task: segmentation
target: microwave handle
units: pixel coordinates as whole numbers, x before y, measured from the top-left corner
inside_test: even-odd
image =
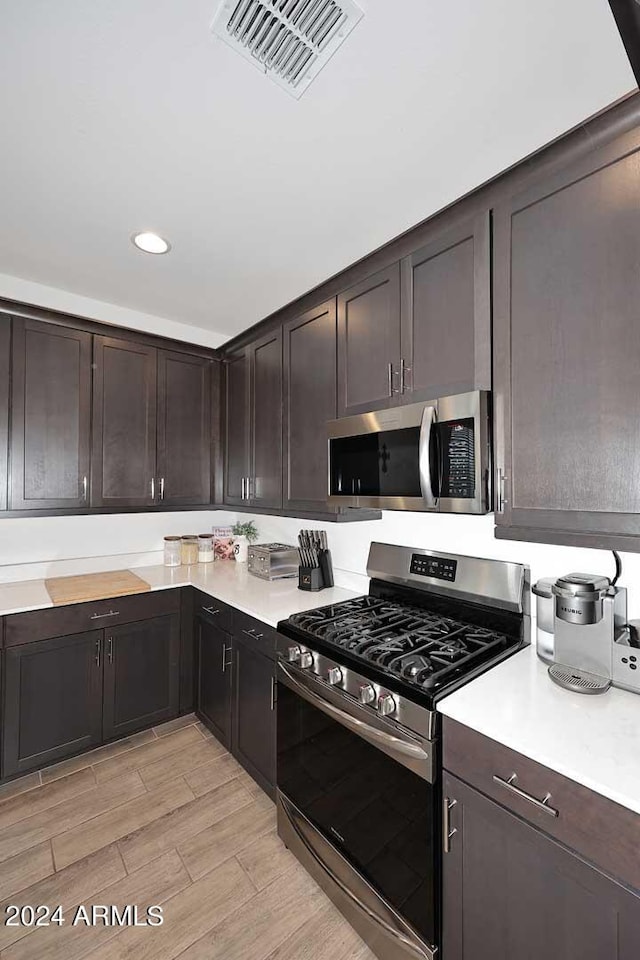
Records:
[[[436,406],[426,406],[423,411],[420,428],[419,447],[419,471],[421,491],[426,507],[434,510],[437,506],[437,498],[433,492],[431,484],[431,431],[437,419]]]

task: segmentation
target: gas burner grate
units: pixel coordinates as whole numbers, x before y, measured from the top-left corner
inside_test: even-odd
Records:
[[[369,597],[353,600],[291,616],[290,622],[308,634],[345,651],[357,658],[374,664],[385,672],[427,692],[431,692],[471,671],[477,663],[512,644],[512,640],[502,633],[439,614],[416,606]]]

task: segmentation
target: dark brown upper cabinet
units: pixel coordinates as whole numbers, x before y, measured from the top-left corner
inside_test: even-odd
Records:
[[[211,364],[209,360],[183,354],[158,350],[157,470],[158,474],[157,498],[159,502],[169,505],[209,504],[211,500]]]
[[[433,238],[423,247],[402,260],[402,300],[401,355],[398,387],[403,402],[415,402],[478,389],[491,389],[490,214],[488,210],[455,224],[435,226]]]
[[[12,421],[11,440],[10,506],[12,510],[76,509],[88,506],[90,469],[91,383],[91,335],[82,331],[19,317],[13,319],[11,414]]]
[[[249,499],[252,506],[267,508],[278,508],[282,506],[282,330],[278,329],[251,344],[250,415],[250,452]]]
[[[282,333],[280,328],[252,343],[244,350],[228,357],[225,362],[225,480],[224,501],[230,505],[243,505],[264,508],[280,508],[282,504]]]
[[[538,173],[521,192],[500,203],[494,211],[494,382],[497,537],[640,551],[640,431],[638,373],[640,364],[640,130],[637,126],[603,146],[587,149]]]
[[[399,402],[400,350],[400,264],[396,263],[339,294],[337,301],[338,347],[337,367],[338,373],[338,415],[342,417],[391,406]]]
[[[337,344],[336,303],[333,299],[289,322],[283,328],[284,346],[284,508],[288,510],[317,511],[327,510],[328,470],[328,446],[326,423],[336,417],[336,378]]]
[[[8,460],[9,393],[10,389],[10,358],[11,322],[9,316],[0,316],[0,510],[5,510],[7,506],[7,488],[8,478],[7,474]]]
[[[249,350],[247,349],[226,357],[224,365],[224,398],[225,402],[224,427],[224,503],[231,505],[241,505],[247,503],[247,480],[250,472],[249,461],[249,383],[250,368]]]
[[[91,494],[91,505],[97,507],[133,507],[154,505],[159,495],[156,466],[156,377],[157,349],[129,340],[98,336],[94,340],[93,423],[93,448]]]

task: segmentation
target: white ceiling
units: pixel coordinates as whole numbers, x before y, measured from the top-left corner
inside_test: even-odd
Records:
[[[264,317],[635,87],[636,86],[606,0],[395,0],[359,0],[366,16],[298,102],[209,33],[218,0],[0,0],[0,272],[229,336]],[[153,229],[170,239],[173,249],[165,258],[141,254],[128,242],[131,232]]]

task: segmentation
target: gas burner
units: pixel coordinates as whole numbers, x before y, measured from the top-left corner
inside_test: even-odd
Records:
[[[295,615],[289,621],[306,633],[361,660],[366,661],[414,686],[431,691],[473,669],[475,664],[493,653],[512,645],[513,641],[501,633],[418,606],[369,596]]]

